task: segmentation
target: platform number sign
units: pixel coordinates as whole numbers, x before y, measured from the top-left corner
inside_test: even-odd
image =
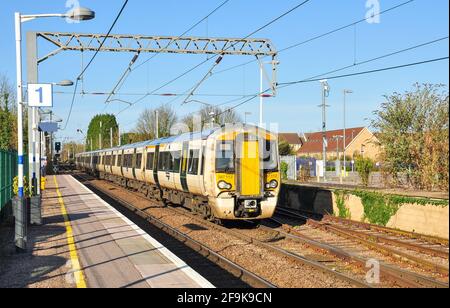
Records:
[[[31,107],[53,107],[53,93],[52,84],[28,84],[28,105]]]

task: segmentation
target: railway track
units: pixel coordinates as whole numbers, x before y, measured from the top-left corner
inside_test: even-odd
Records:
[[[355,287],[425,287],[442,288],[449,287],[446,283],[384,263],[380,265],[380,284],[370,284],[366,282],[367,264],[368,259],[350,251],[345,247],[307,236],[298,232],[293,228],[288,226],[278,219],[274,219],[257,228],[226,228],[209,222],[196,215],[181,208],[170,207],[162,209],[166,212],[159,217],[149,214],[145,209],[140,209],[133,204],[90,182],[95,188],[110,196],[126,207],[162,230],[186,244],[237,277],[242,277],[245,282],[254,287],[275,287],[275,283],[256,274],[250,269],[240,265],[223,256],[220,251],[216,250],[192,238],[177,227],[171,226],[163,221],[168,212],[178,215],[183,215],[189,220],[206,229],[214,230],[241,240],[245,243],[241,248],[245,249],[246,245],[255,245],[277,255],[281,258],[286,258],[297,264],[308,267],[322,274],[347,283]],[[148,201],[144,196],[139,197]],[[107,182],[111,186],[117,185]],[[293,217],[295,213],[289,213]],[[120,187],[130,193],[130,191]],[[131,193],[141,195],[135,192]]]
[[[239,239],[242,243],[239,248],[249,250],[249,246],[256,246],[265,254],[277,255],[276,259],[287,259],[295,265],[292,268],[308,271],[304,274],[315,279],[323,279],[322,285],[326,283],[329,287],[340,286],[365,288],[372,287],[361,279],[357,279],[346,274],[330,268],[314,260],[306,258],[300,255],[295,252],[284,249],[272,243],[273,238],[269,241],[264,241],[259,239],[218,225],[204,220],[200,217],[180,208],[167,207],[158,209],[165,212],[158,217],[149,213],[144,209],[139,209],[135,204],[121,198],[109,191],[91,182],[89,184],[104,194],[109,195],[121,204],[164,231],[178,239],[190,247],[199,252],[226,270],[228,270],[237,277],[243,277],[245,282],[252,286],[259,287],[275,287],[276,283],[259,275],[255,274],[253,270],[240,265],[223,256],[220,250],[213,249],[208,245],[194,239],[184,232],[180,231],[185,224],[178,227],[171,226],[163,221],[167,217],[176,215],[183,216],[189,221],[195,224],[196,228],[202,229],[214,230],[222,234]],[[148,203],[149,200],[143,196],[139,196]],[[109,186],[113,186],[120,187],[111,183],[107,182]],[[258,267],[264,266],[267,267],[269,264],[262,264]],[[133,192],[136,196],[141,194]]]
[[[279,208],[277,211],[277,217],[276,222],[282,225],[287,232],[302,237],[307,240],[328,244],[328,246],[340,249],[342,251],[346,251],[355,258],[361,258],[360,263],[365,259],[376,258],[386,263],[382,266],[387,268],[386,274],[391,275],[404,277],[408,280],[418,281],[422,280],[423,286],[436,287],[448,287],[448,254],[445,254],[445,247],[439,246],[433,243],[429,245],[418,244],[404,239],[397,239],[385,236],[369,230],[363,230],[351,227],[346,224],[330,218],[324,218],[323,221],[316,221],[310,217],[317,218],[315,214],[307,215],[301,214],[295,211]],[[400,266],[403,270],[402,273],[393,273],[392,270]],[[424,275],[432,277],[424,279]],[[297,225],[302,225],[301,227],[293,228]]]
[[[77,174],[76,178],[89,182],[89,185],[93,187],[98,191],[112,198],[118,203],[147,221],[154,226],[168,234],[200,254],[212,262],[241,280],[250,286],[256,288],[276,288],[276,286],[258,275],[256,275],[228,259],[217,253],[207,246],[193,239],[188,235],[167,224],[160,219],[138,208],[122,198],[112,194],[111,192],[102,188],[97,185],[90,183],[91,179],[86,176]]]

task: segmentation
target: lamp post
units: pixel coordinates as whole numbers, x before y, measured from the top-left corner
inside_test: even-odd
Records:
[[[55,17],[68,18],[79,21],[92,19],[95,17],[95,13],[89,9],[78,7],[64,14],[50,14],[22,15],[18,12],[14,13],[15,30],[16,54],[17,101],[17,115],[18,153],[18,211],[16,217],[16,221],[15,244],[18,251],[25,251],[27,246],[27,228],[26,230],[27,219],[26,210],[24,210],[25,200],[23,183],[24,185],[24,173],[23,132],[23,106],[24,102],[23,97],[22,68],[22,50],[21,46],[22,42],[22,23],[39,18],[48,18]],[[34,115],[36,114],[36,110],[32,109]],[[35,150],[35,145],[32,146]]]
[[[348,176],[347,175],[346,162],[346,149],[347,145],[346,140],[346,98],[347,94],[352,94],[353,92],[353,91],[348,89],[344,89],[343,92],[344,99],[343,102],[343,119],[344,123],[343,140],[344,146],[343,144],[344,150],[343,149],[344,161],[344,177]]]
[[[335,139],[337,144],[336,149],[336,172],[339,172],[340,181],[341,185],[343,181],[342,174],[340,166],[340,161],[339,144],[339,139],[344,139],[344,136],[340,135],[337,135],[333,137]]]

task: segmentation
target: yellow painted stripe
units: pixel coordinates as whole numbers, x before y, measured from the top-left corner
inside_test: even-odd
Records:
[[[87,288],[86,283],[83,272],[82,272],[74,239],[73,232],[64,202],[64,201],[57,182],[56,176],[54,176],[54,180],[56,191],[58,198],[58,200],[61,206],[61,212],[65,222],[67,242],[69,247],[70,256],[72,268],[77,288]]]

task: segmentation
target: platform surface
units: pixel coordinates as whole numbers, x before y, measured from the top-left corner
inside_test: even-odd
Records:
[[[47,189],[57,191],[62,209],[66,208],[68,219],[70,223],[66,222],[66,227],[71,228],[67,239],[70,246],[70,233],[74,234],[71,252],[71,258],[74,272],[79,272],[87,287],[96,288],[130,288],[134,287],[145,288],[209,288],[214,287],[210,283],[171,252],[78,181],[69,175],[59,175],[55,177],[49,177],[47,183]]]

